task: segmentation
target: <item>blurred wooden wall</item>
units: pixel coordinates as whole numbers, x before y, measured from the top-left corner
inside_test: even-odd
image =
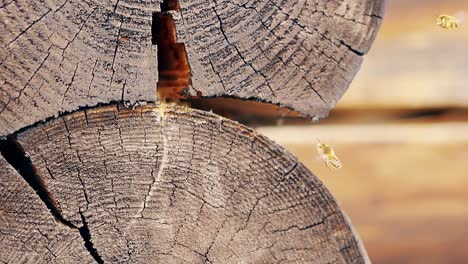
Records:
[[[442,30],[435,25],[435,19],[440,14],[454,14],[463,10],[468,14],[468,0],[449,1],[388,0],[387,11],[382,28],[371,51],[366,57],[362,68],[352,85],[329,118],[316,125],[272,127],[260,127],[259,131],[286,147],[319,176],[341,203],[359,232],[374,263],[468,263],[468,163],[468,21],[457,30],[450,31]],[[331,173],[317,157],[315,150],[316,138],[333,145],[343,164],[343,169]]]
[[[309,168],[318,175],[343,206],[363,240],[370,256],[374,263],[468,263],[468,177],[468,123],[441,123],[437,124],[423,124],[331,125],[300,127],[262,127],[260,131],[284,146],[298,157]],[[316,136],[322,141],[332,144],[343,163],[343,169],[332,172],[319,160],[315,151]]]

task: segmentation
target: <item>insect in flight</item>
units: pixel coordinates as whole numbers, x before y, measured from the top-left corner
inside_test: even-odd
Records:
[[[442,27],[440,28],[449,29],[458,28],[458,25],[462,23],[465,19],[465,14],[462,10],[461,12],[459,12],[453,16],[447,15],[441,15],[438,17],[436,22],[438,26]]]
[[[322,143],[321,143],[319,139],[317,137],[318,142],[317,147],[317,151],[321,158],[325,163],[327,167],[331,169],[331,168],[338,169],[342,167],[342,164],[338,157],[335,154],[333,149],[330,145]]]

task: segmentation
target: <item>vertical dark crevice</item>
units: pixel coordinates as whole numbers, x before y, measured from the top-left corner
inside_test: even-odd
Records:
[[[80,215],[82,220],[83,225],[78,230],[84,241],[84,244],[86,248],[89,252],[91,256],[95,259],[96,263],[103,264],[104,262],[101,257],[98,253],[91,240],[91,234],[88,225],[84,216],[80,211]]]
[[[79,228],[62,216],[61,210],[56,199],[53,194],[49,192],[45,183],[22,146],[14,135],[10,135],[5,138],[7,139],[0,140],[0,153],[4,158],[22,177],[36,193],[49,210],[56,221],[72,229],[78,230],[84,242],[86,248],[97,263],[101,264],[104,263],[91,241],[90,231],[83,215],[80,211],[80,213],[83,225]]]
[[[157,91],[158,97],[165,99],[182,98],[186,97],[189,85],[191,84],[191,72],[184,43],[177,43],[176,30],[174,20],[170,11],[176,11],[180,10],[180,5],[178,0],[164,0],[161,6],[161,12],[154,12],[152,18],[152,26],[151,30],[152,36],[152,44],[157,46],[158,71],[159,79],[157,85]]]
[[[9,164],[18,171],[18,172],[23,178],[37,194],[50,211],[51,213],[57,221],[71,228],[76,228],[70,221],[65,220],[61,214],[61,211],[55,198],[47,189],[43,180],[38,174],[36,169],[33,165],[30,158],[28,156],[21,145],[14,136],[10,135],[4,140],[0,141],[0,151],[2,155]]]
[[[178,0],[163,0],[163,2],[160,6],[162,12],[173,11],[179,11],[180,9],[180,4]]]

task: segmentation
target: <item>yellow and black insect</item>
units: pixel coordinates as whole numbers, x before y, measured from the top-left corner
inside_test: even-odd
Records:
[[[458,28],[458,22],[457,18],[454,17],[449,15],[440,15],[437,19],[437,25],[441,27],[441,28],[448,29]]]
[[[338,169],[342,167],[342,164],[338,157],[335,154],[333,149],[330,145],[321,143],[317,138],[318,142],[317,147],[317,151],[319,154],[321,158],[325,163],[328,168]]]

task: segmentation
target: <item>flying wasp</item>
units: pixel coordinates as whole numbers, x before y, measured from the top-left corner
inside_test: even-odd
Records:
[[[440,28],[449,29],[458,28],[459,24],[460,24],[465,20],[466,16],[464,12],[462,11],[459,12],[453,16],[447,15],[441,15],[438,17],[436,22],[438,26],[442,27]]]
[[[333,149],[330,145],[321,143],[319,139],[317,139],[318,141],[317,147],[317,151],[321,158],[325,163],[328,168],[338,169],[342,167],[342,164],[338,157],[335,154]]]
[[[437,25],[441,27],[441,28],[448,29],[458,28],[458,26],[456,18],[453,17],[448,15],[440,15],[437,19]]]

